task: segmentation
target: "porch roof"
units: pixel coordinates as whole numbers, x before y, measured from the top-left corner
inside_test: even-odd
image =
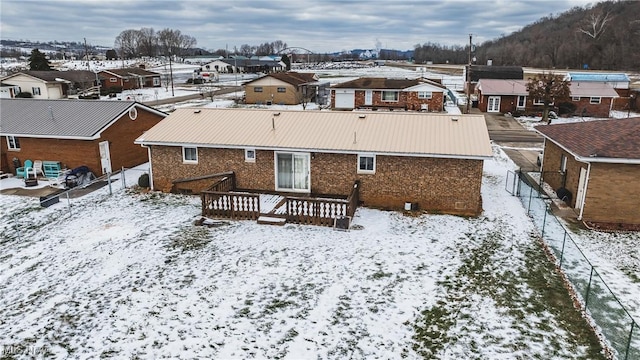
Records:
[[[140,145],[190,146],[220,148],[251,148],[269,150],[339,153],[370,153],[407,156],[484,159],[493,156],[487,129],[483,115],[454,115],[419,113],[307,111],[282,111],[247,109],[183,108],[175,111],[135,141]]]
[[[483,95],[513,95],[528,96],[528,92],[526,87],[527,81],[525,80],[516,80],[494,79],[480,79],[476,87],[477,89],[481,91]]]

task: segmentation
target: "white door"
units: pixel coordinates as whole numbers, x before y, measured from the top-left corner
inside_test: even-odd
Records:
[[[365,93],[365,105],[372,105],[372,90],[366,90]]]
[[[583,168],[580,169],[580,174],[578,187],[577,191],[575,208],[577,209],[581,209],[583,205],[584,201],[584,197],[586,181],[586,175],[587,171]]]
[[[276,179],[276,191],[282,191],[305,192],[310,192],[310,181],[309,177],[310,173],[310,157],[308,153],[275,153]]]
[[[335,108],[342,109],[353,109],[355,102],[355,92],[352,90],[341,90],[337,89],[335,92]]]
[[[500,110],[500,97],[496,96],[490,96],[488,99],[488,103],[487,112],[499,112]]]
[[[112,173],[110,154],[109,147],[109,143],[108,141],[104,141],[99,143],[99,149],[100,153],[101,161],[102,174]]]

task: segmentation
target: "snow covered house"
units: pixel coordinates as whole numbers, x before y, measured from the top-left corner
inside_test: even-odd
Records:
[[[117,170],[123,167],[131,167],[145,162],[148,158],[146,150],[134,144],[135,139],[166,116],[166,114],[139,103],[123,101],[10,99],[1,99],[0,104],[2,111],[2,124],[0,130],[0,135],[3,171],[15,172],[14,158],[22,164],[27,160],[38,160],[58,162],[61,168],[73,168],[86,164],[95,175]]]
[[[422,79],[400,79],[364,77],[331,86],[331,108],[339,110],[365,109],[378,110],[406,110],[439,112],[444,110],[444,95],[446,87],[433,81]]]
[[[640,149],[640,118],[627,118],[536,126],[535,130],[545,137],[544,154],[542,165],[542,180],[550,185],[566,203],[577,211],[579,219],[597,227],[612,229],[633,229],[640,230]]]
[[[359,183],[359,200],[366,206],[402,210],[408,203],[425,210],[476,216],[482,211],[481,191],[483,161],[493,156],[483,115],[453,115],[424,113],[303,111],[274,111],[251,109],[211,109],[185,108],[178,109],[137,139],[136,143],[149,148],[152,188],[159,190],[198,193],[211,187],[216,175],[233,173],[234,189],[257,192],[274,192],[309,197],[320,194],[350,195],[355,183]]]

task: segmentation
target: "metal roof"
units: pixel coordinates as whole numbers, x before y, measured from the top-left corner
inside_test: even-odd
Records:
[[[134,107],[143,109],[158,114],[167,115],[154,109],[139,103],[128,101],[73,100],[17,99],[0,99],[0,134],[27,137],[83,139],[89,140],[97,137],[101,131]]]
[[[587,81],[610,82],[629,82],[630,80],[626,73],[594,73],[572,72],[567,73],[567,78],[572,81]]]
[[[571,123],[544,125],[535,127],[536,131],[573,154],[580,157],[582,161],[593,162],[618,162],[622,159],[633,159],[640,164],[640,118],[635,118],[600,120]]]
[[[388,155],[485,159],[493,156],[484,115],[453,115],[422,113],[376,112],[296,111],[241,109],[215,109],[183,108],[175,111],[136,140],[136,143],[148,145],[190,146],[221,148],[250,148],[277,150],[352,153],[370,152]]]

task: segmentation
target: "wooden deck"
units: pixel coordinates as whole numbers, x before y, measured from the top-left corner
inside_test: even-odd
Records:
[[[342,198],[327,196],[294,196],[287,194],[275,194],[234,191],[235,176],[226,174],[205,191],[201,192],[202,208],[202,216],[214,218],[241,220],[255,220],[262,224],[284,225],[286,223],[304,224],[334,227],[338,218],[343,225],[346,219],[351,219],[359,203],[359,182],[355,182],[351,194]]]

